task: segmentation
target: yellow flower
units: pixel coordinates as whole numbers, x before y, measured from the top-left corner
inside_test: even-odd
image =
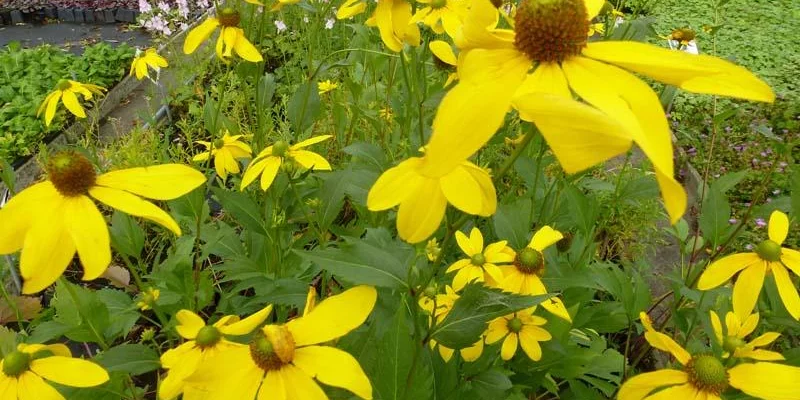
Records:
[[[393,114],[390,108],[386,107],[382,107],[378,112],[379,117],[388,122],[392,122],[393,118]]]
[[[445,294],[430,294],[424,293],[418,302],[419,306],[431,316],[430,321],[442,322],[452,308],[456,300],[460,297],[451,286],[445,286]],[[480,358],[483,351],[484,343],[483,336],[478,341],[468,348],[464,348],[459,351],[464,361],[472,362]],[[438,343],[436,340],[431,339],[429,345],[432,349],[437,348],[441,357],[447,362],[451,359],[455,351]]]
[[[745,320],[755,308],[766,275],[768,271],[772,272],[781,298],[785,307],[795,319],[800,319],[800,297],[788,273],[787,268],[796,274],[800,276],[800,251],[780,247],[788,234],[789,220],[785,213],[774,211],[771,215],[768,226],[768,233],[769,239],[761,242],[756,248],[754,252],[735,254],[724,257],[710,264],[700,276],[697,286],[699,290],[710,290],[730,280],[732,276],[739,272],[733,291],[733,310],[740,320]]]
[[[306,315],[311,312],[316,305],[317,301],[317,294],[316,289],[313,285],[309,286],[305,306],[303,311],[303,315]]]
[[[442,220],[448,202],[463,212],[474,215],[489,216],[495,212],[497,204],[495,188],[487,171],[467,161],[463,162],[442,174],[433,174],[428,171],[437,163],[426,154],[422,157],[413,157],[384,172],[373,185],[368,194],[367,203],[369,210],[374,211],[386,210],[399,205],[397,216],[397,227],[400,237],[407,242],[416,243],[423,241],[436,231]]]
[[[497,287],[503,280],[503,272],[496,264],[504,264],[512,262],[515,258],[506,249],[507,241],[501,241],[490,244],[484,249],[484,242],[481,231],[473,227],[468,238],[462,231],[456,231],[455,236],[459,247],[470,258],[458,260],[449,267],[446,272],[458,271],[453,279],[453,288],[459,292],[468,282],[484,282],[491,287]]]
[[[172,399],[183,393],[186,397],[199,392],[197,387],[186,383],[186,379],[213,356],[228,349],[239,347],[247,348],[247,346],[226,340],[226,336],[240,336],[248,334],[257,328],[269,316],[273,305],[269,305],[241,321],[237,315],[225,315],[212,325],[206,325],[201,317],[189,310],[181,310],[175,315],[178,322],[176,329],[179,335],[188,341],[162,354],[161,359],[162,367],[169,372],[160,383],[158,394],[160,399],[165,400]]]
[[[721,321],[717,313],[712,310],[710,314],[712,325],[717,342],[722,346],[724,351],[723,357],[728,357],[732,354],[735,358],[749,358],[762,361],[767,361],[784,360],[784,358],[780,353],[756,348],[766,346],[775,341],[781,335],[776,332],[768,332],[749,342],[745,342],[744,338],[755,330],[758,324],[759,318],[759,313],[754,313],[747,317],[743,322],[732,312],[726,313],[725,326],[725,332],[723,332]]]
[[[0,254],[10,254],[21,250],[20,271],[24,280],[23,293],[38,292],[54,282],[71,262],[76,250],[84,269],[83,280],[92,280],[102,275],[111,261],[109,232],[105,219],[91,198],[130,215],[152,220],[180,236],[180,228],[170,215],[141,197],[159,200],[171,200],[186,194],[207,181],[202,173],[184,165],[170,164],[113,171],[98,176],[88,159],[76,152],[61,152],[51,157],[46,168],[49,180],[31,186],[12,198],[0,212],[3,227],[0,231]]]
[[[654,330],[648,316],[641,312],[640,317],[645,329],[645,338],[654,348],[671,353],[682,366],[684,370],[666,369],[641,374],[628,379],[622,386],[618,394],[618,400],[667,399],[694,399],[721,400],[720,394],[731,386],[753,397],[769,400],[793,400],[800,399],[800,393],[795,386],[800,379],[800,368],[766,362],[750,363],[743,363],[728,369],[722,361],[712,355],[704,354],[692,355],[667,335]],[[665,388],[652,395],[650,393],[661,388]]]
[[[249,165],[243,176],[241,187],[242,191],[248,186],[260,175],[261,177],[261,188],[266,191],[270,187],[276,176],[279,169],[286,159],[291,160],[305,169],[317,171],[319,170],[330,171],[331,167],[327,160],[318,154],[307,150],[301,150],[304,148],[331,138],[333,135],[323,135],[308,139],[294,145],[290,145],[285,141],[281,140],[266,148],[260,152],[257,156]]]
[[[72,387],[85,388],[101,385],[109,380],[109,375],[102,367],[90,361],[77,358],[73,358],[69,348],[62,344],[43,345],[39,344],[19,344],[17,350],[6,354],[0,363],[0,395],[4,400],[29,399],[65,400],[63,396],[45,380]]]
[[[548,293],[541,279],[545,270],[543,251],[563,238],[562,234],[549,226],[543,226],[533,236],[527,247],[518,253],[511,251],[513,265],[499,267],[503,273],[504,279],[500,285],[503,290],[524,295],[540,295]],[[571,318],[561,299],[554,297],[542,302],[541,306],[546,310],[567,321],[571,321]]]
[[[589,25],[588,36],[590,37],[595,35],[596,34],[601,34],[605,33],[605,24],[603,23],[593,23]]]
[[[217,13],[217,18],[210,17],[189,32],[184,42],[183,50],[185,54],[191,54],[199,47],[202,42],[206,41],[217,28],[221,26],[221,32],[216,43],[215,50],[218,57],[225,62],[231,57],[234,51],[243,59],[252,62],[259,62],[264,60],[256,47],[248,41],[243,30],[239,27],[240,17],[239,12],[232,8],[223,8],[223,9]]]
[[[321,95],[329,92],[337,88],[338,88],[338,84],[329,80],[325,80],[327,81],[318,82],[318,93]]]
[[[691,41],[695,39],[696,35],[692,29],[686,27],[684,28],[676,29],[671,32],[665,39],[677,42],[681,45],[688,45]]]
[[[363,324],[376,304],[377,292],[373,287],[358,286],[323,300],[307,314],[281,325],[267,325],[256,333],[248,346],[239,346],[227,349],[205,363],[189,380],[202,387],[204,397],[185,394],[184,400],[209,399],[253,399],[257,397],[264,399],[309,399],[328,400],[327,396],[313,378],[327,385],[345,389],[363,399],[372,399],[372,386],[357,360],[348,353],[330,346],[319,345],[341,337]]]
[[[271,11],[279,11],[283,6],[297,4],[301,0],[277,0],[271,9]]]
[[[418,46],[420,42],[420,32],[418,26],[412,22],[411,4],[404,0],[384,0],[379,2],[372,16],[366,21],[366,25],[371,26],[377,26],[383,43],[391,50],[398,53],[402,50],[404,43],[414,46]]]
[[[550,341],[552,338],[551,334],[541,327],[548,322],[543,318],[532,315],[536,308],[530,308],[498,318],[490,322],[486,334],[486,344],[493,344],[504,338],[501,349],[501,358],[506,361],[511,359],[517,351],[518,344],[520,345],[527,356],[534,361],[539,361],[542,356],[542,350],[538,342]]]
[[[432,262],[439,258],[441,253],[441,249],[436,238],[431,238],[427,243],[425,248],[426,254],[427,259]]]
[[[252,152],[250,146],[240,140],[244,135],[236,135],[232,136],[226,131],[221,139],[217,139],[212,142],[202,141],[195,142],[202,145],[208,150],[193,157],[193,161],[198,162],[205,161],[212,157],[214,158],[214,165],[218,176],[225,180],[229,173],[237,174],[241,171],[237,159],[250,159]]]
[[[151,309],[160,296],[160,290],[150,287],[142,294],[142,298],[137,302],[137,307],[142,311],[146,310]]]
[[[168,63],[166,59],[159,55],[154,48],[149,48],[143,52],[137,49],[137,54],[131,65],[129,75],[135,75],[138,80],[142,80],[145,76],[149,78],[148,67],[153,69],[157,72],[159,72],[161,68],[167,67]]]
[[[676,222],[686,209],[686,195],[682,187],[673,177],[673,160],[671,134],[658,97],[648,85],[628,71],[640,73],[654,79],[692,92],[716,94],[762,101],[773,101],[775,95],[768,86],[745,69],[718,58],[704,55],[691,55],[633,41],[588,41],[589,21],[599,12],[605,0],[577,0],[523,1],[516,12],[515,30],[497,28],[498,13],[488,0],[475,0],[455,41],[459,49],[459,82],[442,100],[433,125],[433,135],[428,146],[428,152],[438,158],[450,158],[441,168],[446,169],[468,157],[485,144],[504,122],[505,116],[512,106],[518,110],[521,119],[535,123],[567,173],[579,172],[628,150],[632,142],[636,143],[652,162],[671,222]],[[573,94],[577,95],[583,102],[574,101]]]
[[[347,0],[337,9],[336,18],[340,20],[352,18],[353,16],[358,15],[362,13],[366,10],[367,4],[362,0]]]
[[[58,82],[54,91],[49,93],[39,107],[37,111],[37,118],[44,110],[45,125],[49,126],[54,116],[59,100],[61,100],[66,108],[74,115],[79,118],[85,118],[86,114],[79,102],[76,94],[81,94],[85,100],[89,100],[93,98],[93,94],[101,95],[105,89],[99,86],[91,84],[84,84],[76,81],[63,79]]]
[[[457,65],[457,58],[450,44],[441,40],[436,40],[429,43],[429,48],[436,60],[449,67],[455,68]],[[448,78],[444,85],[445,88],[453,82],[458,79],[458,74],[456,69],[448,75]]]
[[[418,9],[411,19],[411,23],[415,23],[421,22],[432,29],[435,33],[440,34],[447,32],[449,36],[454,36],[466,15],[468,4],[463,0],[417,0],[417,3],[427,5]]]

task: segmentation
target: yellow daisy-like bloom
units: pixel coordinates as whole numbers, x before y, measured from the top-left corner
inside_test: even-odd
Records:
[[[99,86],[91,84],[86,84],[71,80],[62,79],[58,82],[54,91],[49,93],[39,107],[37,111],[37,117],[44,113],[45,125],[49,126],[54,117],[60,99],[69,112],[79,118],[85,118],[86,114],[78,99],[77,94],[81,94],[86,101],[92,99],[94,94],[98,95],[102,95],[105,89]]]
[[[788,234],[789,220],[785,213],[774,211],[771,215],[768,226],[768,233],[769,239],[761,242],[756,248],[754,252],[735,254],[724,257],[712,263],[703,272],[698,281],[697,288],[701,290],[710,290],[730,280],[733,275],[739,274],[733,289],[733,310],[740,320],[745,320],[755,308],[761,290],[768,271],[774,276],[778,291],[785,307],[795,319],[800,319],[800,297],[788,273],[787,268],[796,274],[800,276],[800,251],[780,247]]]
[[[152,48],[149,48],[143,52],[137,49],[137,54],[131,65],[129,75],[135,75],[138,80],[141,80],[148,76],[149,79],[148,68],[151,68],[157,72],[162,68],[169,66],[167,60],[163,57],[157,54],[156,49]]]
[[[448,202],[463,212],[474,215],[489,216],[495,212],[497,204],[495,188],[487,171],[467,161],[463,161],[452,169],[442,174],[429,173],[430,167],[436,163],[427,154],[422,157],[413,157],[384,172],[370,189],[367,200],[368,210],[375,211],[387,210],[399,205],[397,217],[397,227],[400,237],[407,242],[416,243],[423,241],[436,231],[442,220]]]
[[[677,42],[683,46],[687,45],[697,37],[693,29],[686,27],[684,28],[676,29],[671,32],[665,39]]]
[[[435,57],[435,61],[438,61],[448,68],[453,68],[455,71],[450,73],[444,85],[445,88],[458,79],[458,74],[455,68],[457,65],[457,58],[450,44],[441,40],[436,40],[429,43],[429,48]]]
[[[563,238],[563,234],[548,226],[544,226],[535,233],[527,247],[517,253],[510,251],[513,265],[499,267],[503,273],[504,279],[500,285],[503,290],[524,295],[540,295],[548,293],[541,279],[545,270],[543,251]],[[541,306],[546,310],[567,321],[571,321],[571,318],[561,299],[554,297],[542,302]]]
[[[160,290],[149,287],[146,291],[142,293],[142,298],[137,302],[137,306],[141,311],[145,311],[151,309],[160,296]]]
[[[240,173],[240,167],[237,159],[250,159],[252,155],[252,150],[250,146],[240,140],[245,135],[236,135],[232,136],[226,131],[221,139],[217,139],[212,142],[202,141],[195,142],[205,147],[207,151],[200,153],[193,157],[193,161],[198,162],[206,161],[210,157],[214,157],[214,166],[218,176],[225,180],[229,173],[236,174]]]
[[[291,160],[305,169],[317,171],[321,170],[326,171],[332,170],[330,164],[319,154],[303,149],[314,144],[330,139],[333,135],[322,135],[305,140],[293,145],[289,145],[286,141],[281,140],[266,148],[260,152],[257,156],[249,165],[243,176],[241,187],[242,191],[248,186],[260,175],[261,177],[261,188],[266,191],[270,187],[276,176],[279,169],[285,160]]]
[[[492,344],[504,339],[501,348],[501,358],[506,361],[512,359],[517,350],[519,344],[527,356],[534,361],[539,361],[542,356],[542,350],[539,342],[550,341],[552,338],[551,334],[541,327],[547,323],[546,319],[532,315],[536,308],[530,308],[495,319],[489,323],[486,335],[486,344]]]
[[[676,222],[686,209],[686,195],[682,187],[673,177],[673,160],[671,134],[658,97],[646,83],[629,72],[636,72],[692,92],[716,94],[761,101],[773,102],[774,94],[768,86],[745,69],[716,57],[687,54],[633,41],[612,41],[588,42],[589,21],[596,16],[606,1],[599,0],[524,0],[516,12],[514,30],[497,28],[498,12],[488,0],[475,0],[455,41],[459,49],[459,82],[442,100],[436,116],[428,151],[442,162],[441,169],[446,170],[480,149],[502,125],[506,114],[512,106],[518,110],[521,118],[536,124],[565,171],[571,173],[579,172],[624,152],[635,142],[652,162],[671,222]],[[584,102],[574,101],[574,94]]]
[[[436,260],[440,256],[441,252],[441,247],[440,247],[436,238],[431,238],[427,243],[425,249],[427,259],[432,262]]]
[[[466,16],[468,4],[463,0],[417,0],[417,3],[426,5],[418,9],[411,19],[411,23],[415,23],[421,22],[432,29],[434,33],[441,34],[447,32],[450,37],[454,36],[461,25],[463,20]]]
[[[329,92],[337,88],[338,88],[338,84],[329,80],[325,80],[327,81],[318,82],[318,91],[319,95],[321,95]]]
[[[405,44],[416,47],[420,42],[420,32],[418,26],[411,21],[412,17],[411,11],[412,5],[408,2],[404,0],[385,0],[379,2],[373,14],[366,22],[366,26],[377,26],[382,40],[386,47],[395,52],[400,52]]]
[[[451,286],[446,286],[444,294],[435,293],[435,289],[430,293],[424,292],[418,302],[419,306],[431,316],[430,321],[435,321],[438,323],[445,319],[452,308],[456,300],[460,297]],[[482,336],[478,341],[468,348],[464,348],[459,351],[463,360],[467,362],[472,362],[478,359],[482,354],[484,346],[484,339]],[[438,352],[445,362],[449,362],[456,350],[444,346],[440,344],[435,340],[431,339],[429,343],[431,348],[438,348]]]
[[[93,362],[77,358],[73,358],[69,348],[62,344],[43,345],[39,344],[19,344],[17,350],[6,354],[0,363],[0,397],[4,400],[62,400],[66,399],[46,381],[50,381],[63,385],[81,388],[86,388],[101,385],[109,380],[109,375],[103,368]]]
[[[189,310],[181,310],[175,315],[178,322],[176,329],[179,335],[188,341],[162,354],[161,359],[162,367],[169,372],[161,382],[158,392],[160,399],[165,400],[176,398],[183,392],[185,397],[199,394],[197,387],[186,383],[186,379],[215,355],[230,348],[240,347],[247,348],[247,346],[226,340],[226,336],[245,336],[260,326],[269,315],[273,305],[269,305],[261,310],[244,319],[240,320],[238,316],[232,315],[225,315],[212,325],[206,325],[201,317]]]
[[[363,13],[366,9],[367,5],[365,1],[361,0],[346,0],[337,10],[336,14],[336,18],[340,20],[343,19],[347,19],[351,18],[356,15]]]
[[[645,338],[654,348],[671,353],[682,366],[684,370],[666,369],[641,374],[628,379],[622,386],[618,394],[618,400],[665,399],[687,399],[720,400],[720,394],[731,386],[753,397],[769,400],[800,400],[800,391],[795,387],[800,379],[800,368],[767,362],[743,363],[728,369],[722,361],[712,355],[704,354],[692,355],[667,335],[654,330],[648,316],[641,312],[640,317],[645,329]],[[665,388],[654,394],[650,394],[659,388]]]
[[[781,335],[776,332],[766,332],[750,342],[745,342],[744,338],[755,330],[759,321],[759,313],[754,313],[747,317],[743,322],[732,312],[727,312],[725,320],[725,332],[723,332],[723,327],[720,319],[716,312],[712,310],[710,313],[711,321],[716,340],[723,348],[724,352],[723,357],[728,358],[731,354],[737,358],[748,358],[763,361],[785,360],[781,353],[755,348],[766,346],[775,341]]]
[[[472,228],[469,238],[459,230],[455,234],[456,240],[460,249],[470,258],[458,260],[449,267],[446,272],[458,271],[453,279],[453,288],[459,292],[468,282],[485,282],[488,287],[497,287],[503,280],[504,276],[502,271],[497,264],[505,264],[513,261],[515,257],[506,250],[507,241],[501,241],[490,244],[484,249],[484,241],[481,232],[476,228]]]
[[[590,37],[595,35],[596,34],[604,34],[605,32],[605,24],[603,23],[593,23],[589,25],[588,37],[589,36]]]
[[[184,400],[212,399],[276,399],[328,400],[327,396],[313,379],[330,386],[346,389],[362,399],[372,399],[372,386],[357,360],[348,353],[330,346],[319,345],[341,337],[363,324],[371,312],[377,299],[377,291],[371,286],[358,286],[324,300],[315,306],[310,312],[283,325],[268,325],[256,333],[249,346],[239,346],[227,349],[206,363],[190,380],[202,388],[203,396],[184,395]]]
[[[47,164],[48,180],[31,186],[12,198],[0,212],[3,227],[0,231],[0,254],[10,254],[21,250],[20,271],[24,279],[23,292],[27,294],[43,290],[55,281],[67,267],[77,251],[84,269],[83,280],[93,280],[102,275],[111,261],[110,240],[106,221],[91,198],[130,215],[152,220],[180,236],[180,228],[170,215],[141,197],[159,200],[171,200],[186,194],[207,181],[202,173],[184,165],[170,164],[113,171],[98,176],[93,166],[83,155],[73,152],[62,152],[52,156]]]
[[[234,52],[243,59],[252,62],[259,62],[264,60],[256,47],[248,41],[243,30],[239,27],[240,17],[239,12],[232,8],[224,8],[217,13],[217,18],[210,17],[189,32],[184,42],[183,50],[185,54],[191,54],[205,41],[209,38],[214,31],[219,27],[222,29],[216,43],[215,50],[218,58],[226,62],[231,58]]]

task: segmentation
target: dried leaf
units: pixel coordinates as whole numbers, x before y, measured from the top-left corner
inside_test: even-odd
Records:
[[[32,319],[42,310],[41,297],[21,296],[10,296],[10,300],[15,303],[15,304],[23,321]],[[0,299],[0,324],[5,324],[11,322],[17,321],[17,316],[14,310],[8,302],[4,299]]]
[[[126,288],[130,283],[130,272],[126,269],[120,266],[114,265],[110,265],[106,270],[101,276],[103,278],[108,279],[113,286],[120,288]]]

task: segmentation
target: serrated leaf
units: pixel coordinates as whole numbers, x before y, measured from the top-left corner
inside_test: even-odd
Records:
[[[460,349],[472,346],[486,329],[489,321],[502,316],[527,308],[533,307],[553,296],[549,294],[534,296],[526,296],[504,292],[499,289],[489,288],[480,284],[470,284],[465,287],[461,296],[457,299],[447,317],[433,328],[431,335],[439,344],[454,349]]]
[[[133,257],[138,259],[144,246],[145,237],[144,232],[134,219],[128,215],[119,211],[115,211],[112,217],[111,225],[109,229],[111,242],[114,248],[119,252],[127,256]]]
[[[118,346],[113,347],[97,356],[96,359],[108,372],[122,372],[134,375],[140,375],[158,369],[160,365],[159,357],[155,350],[143,344],[123,344]]]
[[[513,385],[507,375],[502,372],[499,368],[492,368],[482,372],[477,375],[470,378],[470,384],[468,390],[459,398],[464,399],[473,399],[477,400],[488,399],[504,399]]]

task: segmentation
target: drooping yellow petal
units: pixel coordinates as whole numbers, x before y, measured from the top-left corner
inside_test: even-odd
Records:
[[[502,339],[509,333],[508,324],[508,319],[501,317],[490,322],[486,331],[485,340],[487,344],[493,344]]]
[[[780,211],[774,210],[770,217],[768,225],[768,229],[769,239],[779,244],[783,243],[788,233],[789,227],[789,220],[786,214]]]
[[[265,373],[256,365],[251,356],[249,346],[243,345],[235,345],[206,358],[194,374],[187,378],[183,400],[237,399],[254,399]],[[236,373],[229,373],[229,371],[236,371]]]
[[[2,221],[2,229],[0,229],[0,254],[12,254],[22,248],[27,232],[36,220],[42,209],[50,208],[54,204],[60,203],[62,197],[56,190],[50,181],[45,181],[31,186],[12,197],[6,205],[0,209],[0,221]]]
[[[224,334],[238,336],[245,335],[251,332],[264,322],[271,312],[273,307],[271,304],[251,315],[237,322],[227,325],[219,327],[220,332]]]
[[[66,108],[74,115],[79,118],[85,118],[86,116],[85,112],[83,108],[80,104],[76,96],[73,91],[68,90],[64,90],[62,96],[62,100]]]
[[[276,177],[284,158],[279,157],[271,157],[266,159],[264,163],[264,168],[261,174],[260,185],[261,189],[265,191],[268,190],[271,185]]]
[[[40,377],[34,373],[27,372],[20,375],[17,379],[17,397],[5,398],[2,400],[64,400],[64,397],[54,388],[47,383]]]
[[[472,362],[478,359],[481,355],[483,351],[484,345],[483,337],[472,346],[467,348],[461,349],[460,353],[465,362]]]
[[[501,348],[501,358],[506,361],[512,359],[516,352],[518,344],[518,336],[514,333],[509,333],[506,337],[503,342]]]
[[[460,210],[468,214],[476,215],[481,213],[483,209],[483,204],[480,185],[474,180],[472,176],[465,168],[457,168],[440,178],[440,184],[441,190],[448,202]]]
[[[573,97],[568,85],[567,80],[559,64],[554,63],[540,63],[536,68],[533,73],[529,74],[520,86],[515,93],[515,97],[523,96],[527,94],[536,93],[546,93],[563,97],[567,99],[572,99]]]
[[[286,391],[287,399],[320,400],[328,400],[327,396],[321,388],[305,373],[298,367],[288,364],[276,371],[281,375]]]
[[[740,347],[734,351],[734,357],[739,358],[747,358],[760,361],[778,361],[783,360],[786,358],[779,353],[772,351],[760,349],[756,349]]]
[[[459,83],[447,93],[440,104],[433,125],[433,133],[425,151],[431,161],[426,166],[426,176],[442,176],[450,171],[484,145],[501,126],[510,107],[512,98],[517,87],[522,83],[531,64],[524,54],[512,49],[496,50],[475,49],[463,55],[459,64]],[[470,109],[474,112],[464,112]]]
[[[455,66],[457,63],[457,59],[450,44],[442,40],[437,40],[429,42],[429,47],[434,56],[443,62],[447,64]]]
[[[545,225],[536,232],[533,236],[527,247],[529,247],[541,252],[548,247],[554,244],[563,238],[563,234],[549,226]]]
[[[455,31],[454,41],[458,48],[464,50],[474,48],[496,49],[503,48],[510,49],[514,48],[514,42],[515,36],[513,30],[505,29],[493,29],[498,25],[499,16],[498,9],[488,0],[476,0],[471,2],[471,6],[460,29]]]
[[[51,210],[42,210],[43,215],[31,226],[24,240],[20,263],[20,273],[24,280],[23,293],[28,294],[41,291],[57,280],[66,268],[72,259],[76,250],[69,232],[64,225],[63,208],[63,200],[50,203]]]
[[[606,2],[605,0],[584,0],[585,5],[587,13],[588,19],[591,20],[597,16]]]
[[[239,32],[238,38],[235,42],[233,48],[238,55],[243,59],[252,62],[259,62],[263,61],[263,58],[259,51],[247,38],[241,28],[236,28]]]
[[[296,349],[292,363],[310,376],[327,385],[346,389],[364,399],[372,399],[372,388],[369,380],[356,359],[348,353],[332,347],[322,346],[309,346]]]
[[[179,164],[165,164],[153,166],[133,168],[108,172],[97,177],[97,185],[127,191],[147,198],[159,200],[171,200],[179,197],[193,190],[206,182],[206,177],[200,172],[188,166]]]
[[[383,2],[379,2],[375,10],[373,17],[376,24],[379,30],[380,36],[386,47],[395,52],[400,52],[403,47],[402,39],[397,37],[393,20],[393,9],[396,7],[402,6],[403,1],[387,0]],[[406,3],[409,9],[408,21],[410,22],[410,4]]]
[[[713,94],[758,101],[773,102],[775,95],[769,86],[746,69],[716,57],[704,55],[695,55],[680,51],[676,51],[633,41],[598,41],[589,43],[583,51],[584,56],[618,65],[625,68],[648,76],[659,81],[676,86],[688,91],[700,93]]]
[[[53,119],[55,115],[56,110],[58,103],[62,96],[62,91],[58,90],[50,95],[46,100],[47,103],[45,113],[45,122],[46,126],[49,126]]]
[[[722,284],[730,279],[735,274],[741,270],[759,262],[764,262],[754,253],[743,253],[739,254],[735,254],[724,257],[710,264],[703,272],[698,281],[697,286],[698,290],[710,290]]]
[[[710,317],[711,323],[714,333],[716,339],[718,344],[723,344],[724,337],[723,334],[721,321],[718,315],[715,311],[711,310],[710,313]]]
[[[287,396],[287,389],[280,373],[277,371],[268,371],[259,390],[257,400],[290,400]]]
[[[765,277],[767,266],[765,262],[758,262],[743,270],[739,275],[734,286],[732,299],[733,309],[734,312],[741,321],[752,313],[755,307],[762,288]]]
[[[769,345],[780,337],[780,333],[774,332],[767,332],[752,340],[751,342],[747,343],[748,346],[757,347],[761,347]]]
[[[176,312],[176,318],[178,322],[176,329],[179,335],[186,339],[194,340],[195,339],[200,330],[206,325],[204,320],[200,316],[189,310],[183,309]]]
[[[310,151],[302,150],[291,150],[290,154],[298,164],[307,169],[328,171],[332,168],[329,163],[325,158],[318,154]]]
[[[247,168],[244,173],[240,187],[240,190],[244,190],[254,181],[255,181],[268,165],[266,162],[269,159],[277,159],[277,166],[279,167],[281,163],[281,159],[279,157],[275,157],[269,156],[269,157],[261,159],[256,158],[248,164]],[[273,163],[276,161],[272,161]],[[277,174],[277,168],[276,171]]]
[[[68,386],[77,387],[90,387],[99,385],[109,380],[109,375],[102,367],[95,363],[90,361],[77,358],[58,356],[53,356],[33,360],[30,365],[31,370],[37,374],[51,381]]]
[[[181,236],[181,230],[177,223],[168,213],[151,203],[125,191],[99,186],[89,189],[89,194],[94,198],[108,206],[130,215],[144,218],[154,222],[168,229],[177,235]]]
[[[670,337],[665,334],[652,330],[647,330],[645,333],[645,338],[651,346],[657,349],[668,352],[674,356],[678,362],[684,365],[691,359],[691,355],[681,346]]]
[[[345,335],[362,324],[370,314],[377,298],[377,291],[371,286],[357,286],[339,294],[327,298],[318,304],[309,314],[290,321],[286,324],[294,339],[296,346],[312,345],[329,341]]]
[[[800,382],[800,368],[791,366],[772,363],[759,362],[757,363],[746,363],[740,364],[728,370],[729,380],[730,385],[753,397],[771,400],[800,400],[800,392],[797,388],[797,382]]]
[[[9,377],[3,374],[0,374],[0,398],[5,399],[17,400],[17,378]],[[0,362],[0,367],[2,366],[2,362]]]
[[[566,321],[571,322],[571,317],[563,302],[560,298],[556,297],[552,297],[552,298],[545,300],[540,304],[545,310],[562,319]],[[530,278],[528,279],[532,281],[535,279]]]
[[[219,22],[216,18],[210,17],[193,29],[188,33],[184,42],[183,48],[184,54],[191,54],[198,48],[201,43],[208,39],[215,29],[219,26]]]
[[[660,387],[684,384],[688,382],[688,377],[685,372],[671,369],[665,369],[652,372],[649,372],[637,375],[625,381],[619,391],[617,399],[622,400],[642,400],[655,390]]]
[[[343,19],[348,19],[356,15],[363,13],[366,9],[367,4],[361,0],[347,0],[338,8],[336,14],[336,18],[340,20]]]
[[[192,161],[197,162],[205,161],[208,160],[211,155],[211,152],[207,151],[203,152],[196,155],[192,158]]]
[[[672,386],[646,398],[649,400],[667,400],[684,399],[707,400],[707,394],[700,390],[690,383],[677,386]]]
[[[80,258],[84,271],[83,280],[92,280],[101,276],[111,262],[110,240],[109,231],[104,218],[93,202],[86,196],[78,196],[64,199],[64,225],[69,233]]]
[[[423,178],[418,173],[418,167],[421,165],[422,159],[417,157],[408,159],[395,166],[385,171],[372,186],[367,197],[367,204],[370,211],[382,211],[393,207],[401,203],[413,193],[417,192],[417,186],[423,182]]]
[[[410,243],[417,243],[426,239],[436,231],[444,217],[447,201],[441,190],[439,180],[430,178],[422,178],[424,179],[416,188],[415,192],[408,195],[400,205],[397,216],[397,229],[401,238]]]
[[[523,327],[519,334],[519,338],[520,344],[523,350],[530,359],[534,361],[539,361],[542,356],[542,350],[539,341],[550,340],[550,335],[546,331],[540,328],[532,326],[523,326]],[[543,340],[542,339],[543,336],[548,338]]]
[[[446,271],[446,273],[448,273],[459,270],[470,265],[471,263],[470,259],[462,259],[455,262],[451,265],[450,265]],[[461,232],[456,232],[456,234],[457,234]]]
[[[770,268],[773,274],[780,297],[785,307],[789,313],[795,320],[800,320],[800,296],[785,268],[778,262],[770,262]]]
[[[290,150],[297,150],[303,148],[308,147],[314,144],[316,144],[329,139],[333,137],[332,135],[319,135],[321,136],[316,136],[302,141],[290,146]]]
[[[480,191],[478,194],[482,199],[483,208],[477,215],[487,217],[492,215],[496,212],[497,204],[497,199],[496,190],[492,181],[492,179],[488,171],[466,160],[459,168],[466,170],[479,185]]]

